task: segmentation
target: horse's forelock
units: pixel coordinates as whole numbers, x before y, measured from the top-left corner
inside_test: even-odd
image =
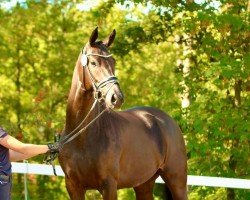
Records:
[[[103,42],[104,41],[99,41],[95,42],[95,43],[91,45],[88,43],[87,43],[83,49],[83,50],[82,52],[86,54],[87,54],[90,49],[93,49],[98,51],[94,53],[99,53],[100,55],[102,51],[107,52],[108,52],[108,48],[107,47]]]

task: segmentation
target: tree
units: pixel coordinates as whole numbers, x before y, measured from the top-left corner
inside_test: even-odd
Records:
[[[183,130],[190,158],[188,162],[189,168],[189,174],[247,178],[250,170],[244,166],[250,164],[248,159],[249,145],[250,70],[249,39],[249,1],[219,0],[217,5],[210,1],[205,1],[199,4],[192,1],[173,0],[169,1],[128,1],[118,0],[100,1],[99,5],[87,11],[77,9],[76,5],[77,1],[55,1],[51,2],[30,0],[7,9],[0,7],[0,59],[1,63],[0,72],[0,124],[20,139],[27,142],[42,143],[52,140],[55,132],[60,132],[63,127],[65,115],[66,102],[74,66],[77,57],[92,30],[97,26],[102,30],[100,37],[104,37],[113,29],[117,29],[117,37],[112,48],[112,52],[117,61],[117,75],[120,80],[121,87],[125,94],[125,103],[123,109],[138,105],[148,105],[160,108],[169,113],[178,121]],[[54,199],[65,199],[66,192],[63,179],[59,178],[39,176],[29,176],[29,185],[30,199],[37,199],[45,198]],[[196,199],[246,199],[248,194],[246,190],[215,188],[189,187],[189,199]],[[185,108],[181,107],[181,96],[188,87],[188,98],[191,104]],[[121,199],[134,199],[133,190],[124,190],[118,193]],[[177,59],[182,61],[189,60],[189,74],[183,77],[183,64],[177,65]],[[100,198],[100,194],[90,191],[87,199]],[[22,194],[22,188],[13,192],[14,199],[18,199]],[[163,199],[158,185],[155,191],[155,198]],[[21,180],[21,176],[14,175],[14,188],[18,188],[16,179]],[[34,159],[41,162],[41,157]]]
[[[181,60],[190,59],[188,75],[183,77],[179,76],[180,83],[184,82],[186,86],[179,91],[181,95],[188,88],[189,99],[191,103],[189,107],[182,109],[182,118],[178,118],[186,137],[187,145],[191,157],[189,160],[189,174],[235,177],[247,177],[250,170],[245,168],[243,163],[249,163],[248,156],[244,153],[249,151],[249,88],[249,56],[249,40],[248,35],[249,27],[247,7],[247,1],[222,1],[215,5],[210,1],[205,1],[198,4],[192,1],[151,1],[151,11],[148,12],[147,19],[141,20],[138,24],[146,35],[149,25],[156,31],[150,31],[151,43],[157,43],[168,40],[175,37],[176,35],[180,36],[177,43],[186,46],[190,46],[190,49],[178,49],[181,51],[187,51],[183,55],[180,51]],[[215,198],[219,194],[228,199],[245,198],[248,191],[228,189],[210,189],[194,188],[190,194],[191,198],[198,198],[201,196],[206,196],[213,191],[213,194],[207,198]],[[183,69],[183,65],[179,65],[176,76],[182,75]],[[146,1],[133,1],[134,3],[148,5]],[[150,41],[141,40],[142,44]],[[158,17],[152,17],[155,13]],[[147,23],[149,18],[151,23]]]

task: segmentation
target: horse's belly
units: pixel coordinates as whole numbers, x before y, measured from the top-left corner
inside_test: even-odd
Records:
[[[155,175],[159,169],[160,169],[164,159],[163,158],[160,154],[152,150],[152,147],[150,152],[150,150],[143,151],[142,149],[142,152],[136,153],[130,155],[128,154],[122,158],[121,159],[120,163],[120,167],[118,183],[118,188],[131,187],[135,187],[144,183]]]
[[[143,174],[142,173],[128,174],[123,174],[119,179],[117,183],[118,185],[117,184],[118,189],[125,188],[129,188],[136,187],[144,183],[154,176],[157,173],[158,169],[151,169],[151,171],[148,171]]]

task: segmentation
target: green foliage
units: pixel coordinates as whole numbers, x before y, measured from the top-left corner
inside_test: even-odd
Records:
[[[228,177],[249,178],[249,166],[250,96],[249,14],[247,1],[224,0],[218,1],[217,5],[212,1],[203,1],[199,4],[192,1],[163,1],[153,0],[149,2],[141,0],[130,1],[118,0],[100,1],[98,5],[88,10],[79,10],[75,4],[70,1],[37,1],[29,0],[7,9],[1,6],[0,13],[0,124],[16,137],[26,142],[39,143],[45,143],[53,139],[54,133],[62,131],[64,123],[66,103],[74,66],[81,48],[85,45],[92,30],[97,26],[101,29],[99,38],[104,38],[115,28],[117,32],[117,37],[111,50],[117,61],[116,72],[125,95],[125,103],[123,109],[139,105],[147,105],[157,107],[167,112],[177,120],[183,131],[190,157],[188,163],[189,174]],[[30,199],[65,199],[67,195],[63,178],[30,175],[28,178]],[[250,192],[246,190],[189,186],[189,199],[247,199]],[[13,199],[23,199],[22,175],[14,174]],[[119,190],[119,199],[136,199],[133,190]],[[181,107],[181,96],[187,89],[190,106],[186,108]],[[163,199],[163,189],[161,185],[156,185],[154,192],[155,199]],[[87,194],[87,199],[101,199],[100,194],[90,190]],[[37,162],[41,162],[42,158],[38,157],[33,159]],[[187,73],[183,73],[187,64],[189,65]]]

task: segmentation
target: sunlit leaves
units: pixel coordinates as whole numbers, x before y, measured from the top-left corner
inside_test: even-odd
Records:
[[[99,1],[99,5],[88,10],[79,10],[73,1],[54,1],[50,3],[43,1],[28,1],[8,9],[0,9],[0,87],[0,121],[14,135],[20,135],[17,125],[21,126],[24,141],[42,143],[53,139],[53,133],[62,130],[64,122],[66,101],[74,66],[80,50],[88,40],[88,36],[95,27],[99,26],[101,39],[105,38],[114,28],[117,32],[117,36],[111,50],[117,61],[116,72],[125,95],[124,109],[139,105],[148,105],[160,108],[170,113],[178,122],[183,130],[189,154],[189,174],[235,177],[246,177],[250,170],[244,166],[248,163],[250,120],[249,116],[250,104],[250,94],[249,14],[247,12],[247,1],[239,0],[203,1],[199,3],[195,1],[164,1],[154,0],[149,2],[144,0],[128,1]],[[226,189],[220,189],[190,187],[190,199],[197,199],[205,197],[209,199],[226,198]],[[49,183],[45,186],[50,188],[49,198],[54,195],[59,198],[66,194],[65,187],[60,188],[63,183],[56,182],[56,187]],[[188,108],[182,109],[180,96],[188,88],[191,103]],[[38,188],[31,186],[32,195],[36,195],[37,190],[43,190],[42,182],[48,181],[48,177],[43,178],[39,177],[36,182],[40,184]],[[190,60],[189,72],[183,76],[183,65],[176,66],[176,62]],[[133,193],[129,190],[120,192],[120,198],[134,198]],[[99,194],[89,192],[88,198],[100,198]],[[244,191],[239,192],[235,190],[239,198],[244,199]],[[235,170],[228,164],[237,161]],[[117,5],[118,2],[126,6]],[[35,183],[36,179],[30,178]]]

